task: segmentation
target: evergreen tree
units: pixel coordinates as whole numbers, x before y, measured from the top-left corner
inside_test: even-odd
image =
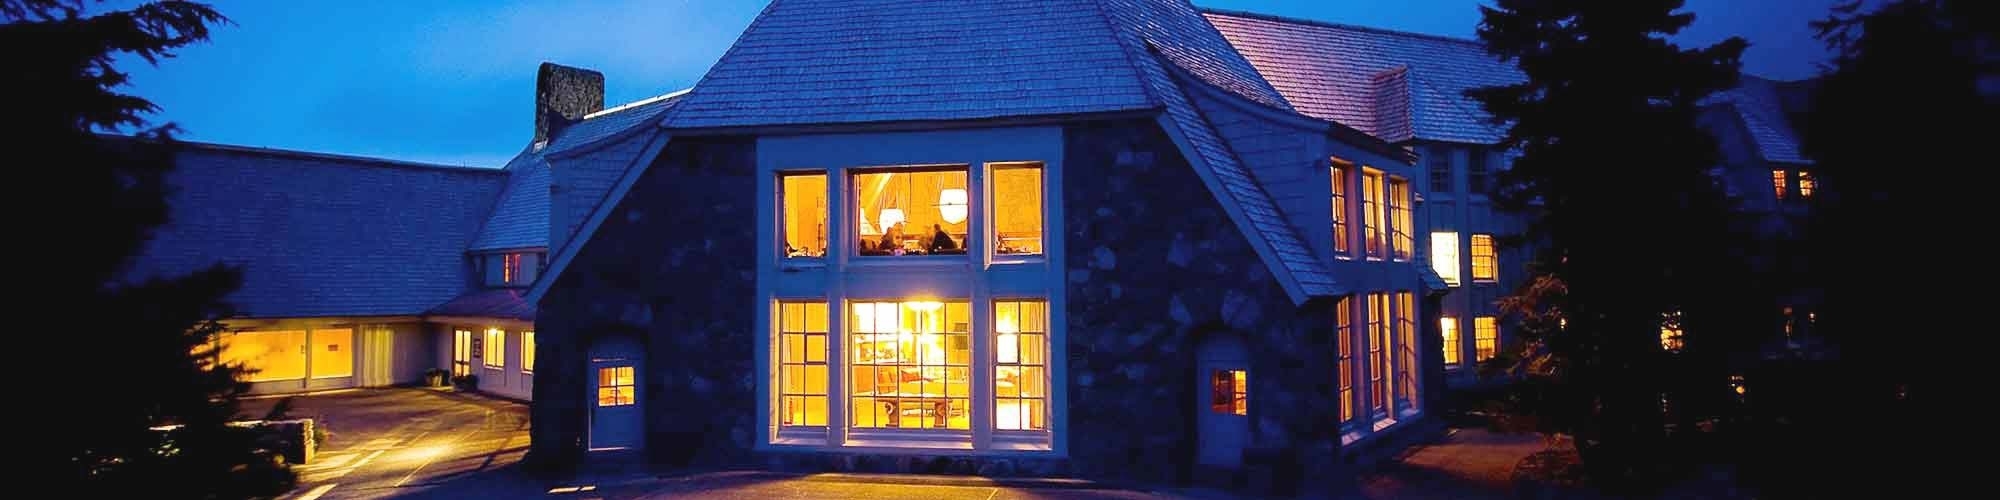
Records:
[[[1731,204],[1713,171],[1720,159],[1712,136],[1696,124],[1703,98],[1735,85],[1744,41],[1734,38],[1709,47],[1685,49],[1667,39],[1694,21],[1679,0],[1503,0],[1485,8],[1478,34],[1490,53],[1520,66],[1527,81],[1469,92],[1509,131],[1502,145],[1518,154],[1509,169],[1500,173],[1492,194],[1499,208],[1523,214],[1530,220],[1527,239],[1537,246],[1526,285],[1503,303],[1523,321],[1525,345],[1519,356],[1535,395],[1528,410],[1541,415],[1551,431],[1572,434],[1589,477],[1606,487],[1622,488],[1655,484],[1674,462],[1670,430],[1687,415],[1713,413],[1730,389],[1725,361],[1744,336],[1741,301],[1747,272],[1738,254],[1745,237],[1729,223]],[[1662,348],[1662,323],[1676,323],[1685,334],[1684,348],[1673,354]]]
[[[40,381],[54,407],[22,430],[42,435],[29,441],[32,455],[53,465],[25,477],[60,496],[90,498],[241,498],[274,496],[290,488],[293,478],[249,430],[225,424],[236,417],[241,368],[213,363],[214,341],[223,328],[214,321],[229,313],[221,299],[237,287],[239,272],[220,265],[184,276],[133,278],[128,264],[158,226],[168,221],[168,175],[174,167],[173,125],[152,126],[145,117],[158,109],[144,98],[119,92],[128,77],[116,67],[120,59],[157,63],[177,49],[207,39],[209,25],[227,21],[207,5],[181,1],[150,1],[125,10],[99,11],[79,0],[0,0],[0,46],[9,49],[8,72],[0,80],[12,102],[7,113],[12,170],[31,179],[36,212],[22,212],[22,233],[48,238],[46,244],[30,245],[20,270],[31,287],[17,306],[33,316],[23,328],[34,333],[54,376]],[[135,139],[101,134],[132,133]]]

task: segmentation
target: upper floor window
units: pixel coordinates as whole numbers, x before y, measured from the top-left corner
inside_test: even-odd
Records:
[[[1390,237],[1392,244],[1392,258],[1401,261],[1410,260],[1414,245],[1411,191],[1408,181],[1401,178],[1391,177],[1388,181],[1388,218]]]
[[[1491,173],[1486,153],[1477,149],[1473,149],[1469,151],[1468,174],[1468,191],[1472,194],[1487,194],[1491,186]]]
[[[1382,172],[1371,169],[1364,169],[1363,175],[1362,198],[1364,248],[1367,258],[1380,259],[1386,254],[1386,235],[1383,230],[1384,218],[1382,199],[1386,196],[1383,176]]]
[[[1041,163],[992,164],[991,179],[994,211],[992,244],[996,255],[1038,255],[1043,253],[1043,171]],[[965,217],[965,191],[947,189],[940,194],[940,205],[945,221],[963,221]]]
[[[1454,185],[1451,164],[1450,150],[1442,148],[1432,148],[1430,154],[1425,159],[1430,178],[1430,193],[1454,193]]]
[[[783,217],[783,255],[789,258],[821,258],[825,256],[828,239],[827,175],[823,172],[781,173],[779,185]]]
[[[1331,216],[1333,247],[1334,254],[1339,257],[1348,257],[1350,250],[1350,241],[1348,229],[1349,219],[1347,215],[1348,201],[1348,194],[1350,183],[1349,175],[1350,167],[1344,164],[1336,163],[1331,168]]]
[[[1474,281],[1497,281],[1497,256],[1492,235],[1488,234],[1472,234],[1471,238],[1472,254],[1472,273]]]
[[[858,219],[856,253],[865,256],[964,255],[969,213],[973,212],[967,192],[967,169],[963,166],[905,168],[859,173],[852,176]]]
[[[482,257],[486,285],[495,287],[514,286],[525,286],[533,283],[538,273],[541,262],[541,252],[515,252],[492,254]]]
[[[1430,262],[1437,274],[1450,286],[1460,286],[1459,246],[1458,233],[1454,232],[1432,232],[1431,237],[1431,246],[1432,253]]]

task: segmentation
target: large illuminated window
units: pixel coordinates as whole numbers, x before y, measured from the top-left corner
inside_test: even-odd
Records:
[[[521,371],[528,374],[534,370],[535,362],[535,353],[536,345],[535,332],[531,331],[525,331],[522,335],[522,364]]]
[[[1482,362],[1492,358],[1497,354],[1497,318],[1489,316],[1482,316],[1474,318],[1476,360]]]
[[[1415,368],[1417,364],[1417,350],[1414,293],[1407,291],[1400,291],[1395,294],[1395,322],[1397,360],[1395,364],[1396,391],[1401,404],[1407,407],[1412,406],[1418,401]]]
[[[857,205],[855,212],[859,214],[856,253],[866,256],[964,255],[969,213],[976,213],[969,203],[966,166],[903,168],[854,174],[852,187]]]
[[[1047,430],[1048,366],[1047,356],[1048,348],[1046,303],[1039,301],[996,301],[994,305],[995,367],[993,392],[995,397],[995,428],[1002,430]]]
[[[503,330],[496,328],[489,328],[484,333],[484,339],[482,352],[484,367],[497,369],[503,367],[505,358],[505,334]]]
[[[1336,316],[1338,403],[1340,421],[1344,423],[1353,420],[1355,403],[1353,393],[1353,383],[1354,373],[1352,365],[1353,347],[1351,317],[1353,302],[1352,296],[1340,297],[1336,307]]]
[[[1392,258],[1401,261],[1411,259],[1414,243],[1411,190],[1409,184],[1405,179],[1391,177],[1388,182],[1388,191],[1389,231],[1392,244]]]
[[[782,302],[779,307],[777,322],[780,390],[779,407],[779,424],[783,426],[826,426],[828,402],[827,392],[829,371],[827,361],[828,307],[825,302]]]
[[[849,424],[855,428],[970,429],[971,343],[967,302],[912,301],[908,302],[863,302],[851,304],[848,326],[848,348],[851,353],[850,405]]]
[[[781,209],[783,214],[782,247],[783,255],[790,258],[819,258],[825,255],[828,239],[827,175],[821,172],[780,173],[779,182]]]
[[[311,363],[310,370],[313,378],[327,378],[348,377],[353,375],[354,361],[353,342],[354,336],[351,329],[334,329],[332,330],[312,330],[310,337]]]
[[[1773,169],[1771,178],[1774,190],[1774,195],[1777,200],[1783,200],[1787,197],[1788,191],[1788,175],[1786,170],[1780,169]]]
[[[243,379],[249,382],[302,379],[306,372],[306,331],[267,331],[263,332],[241,332],[228,335],[222,339],[222,347],[218,352],[218,363],[239,365],[251,371]]]
[[[1383,173],[1372,169],[1364,169],[1363,175],[1362,198],[1364,248],[1367,258],[1380,259],[1386,254],[1386,235],[1383,230],[1384,218],[1382,199],[1385,197]]]
[[[993,240],[994,253],[1000,255],[1034,255],[1043,253],[1043,169],[1040,163],[993,164],[990,176],[993,196]],[[940,210],[955,210],[957,214],[948,214],[947,221],[953,218],[963,219],[965,201],[963,190],[955,192],[947,191],[940,195]]]
[[[1389,360],[1386,347],[1388,341],[1390,313],[1389,295],[1384,293],[1369,293],[1367,297],[1367,336],[1369,389],[1370,409],[1377,414],[1386,414],[1389,394],[1389,388],[1386,377]]]
[[[1432,232],[1431,237],[1431,251],[1430,262],[1437,274],[1450,286],[1460,286],[1459,247],[1458,232]]]
[[[1331,168],[1331,217],[1333,244],[1333,250],[1336,256],[1347,257],[1350,251],[1350,242],[1348,226],[1349,222],[1347,205],[1350,182],[1349,176],[1350,166],[1337,162]]]
[[[1797,172],[1798,182],[1798,192],[1801,199],[1809,199],[1813,197],[1815,192],[1816,184],[1810,171],[1801,170]]]
[[[1455,317],[1440,317],[1440,324],[1442,343],[1442,352],[1445,365],[1459,365],[1461,354],[1459,347],[1459,325]]]
[[[1474,281],[1497,281],[1497,255],[1492,234],[1472,234],[1471,238],[1472,254],[1472,273]]]

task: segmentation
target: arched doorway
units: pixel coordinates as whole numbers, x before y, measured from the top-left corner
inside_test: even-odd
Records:
[[[1255,374],[1250,372],[1248,352],[1241,338],[1235,334],[1217,333],[1202,340],[1197,350],[1195,384],[1197,408],[1197,439],[1199,448],[1197,461],[1199,465],[1233,468],[1241,466],[1243,451],[1249,443],[1249,382]]]
[[[611,450],[636,449],[642,446],[644,431],[644,402],[639,382],[644,378],[643,347],[630,337],[619,336],[597,340],[589,351],[591,389],[588,395],[590,430],[588,441],[590,450]]]

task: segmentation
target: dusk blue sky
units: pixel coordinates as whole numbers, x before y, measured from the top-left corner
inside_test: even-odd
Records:
[[[755,0],[538,0],[310,1],[212,0],[235,25],[217,27],[209,43],[189,48],[155,68],[132,60],[133,91],[162,107],[154,121],[179,123],[188,140],[379,157],[459,165],[499,166],[522,149],[531,134],[534,77],[538,62],[550,61],[602,71],[607,79],[607,105],[615,105],[688,87],[698,80],[765,4]],[[1679,38],[1683,44],[1707,44],[1738,34],[1754,44],[1745,57],[1747,72],[1787,80],[1811,76],[1827,54],[1806,24],[1840,0],[1688,0],[1699,20]],[[1473,37],[1480,0],[1196,0],[1197,5],[1459,37]]]

